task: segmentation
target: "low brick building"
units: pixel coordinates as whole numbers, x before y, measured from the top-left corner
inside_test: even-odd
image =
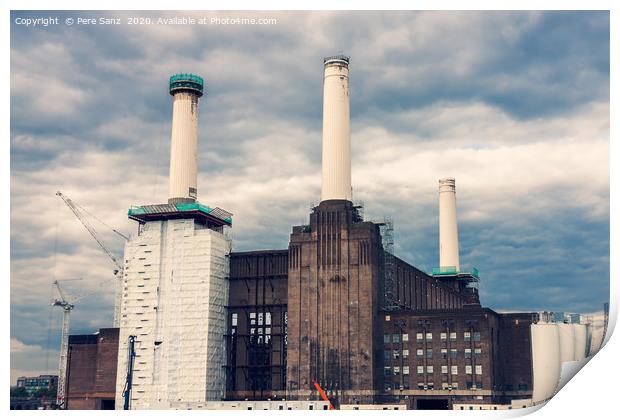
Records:
[[[97,334],[75,335],[69,336],[66,387],[66,408],[72,410],[87,410],[114,409],[116,380],[119,332],[118,328],[101,328]]]
[[[487,308],[471,306],[456,310],[404,311],[384,311],[383,386],[382,395],[377,399],[381,402],[390,403],[407,401],[409,408],[450,408],[455,403],[490,404],[531,397],[532,391],[532,372],[529,342],[529,327],[533,319],[532,314],[499,314]]]

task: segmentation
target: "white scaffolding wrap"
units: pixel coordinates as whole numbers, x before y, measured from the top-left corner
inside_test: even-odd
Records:
[[[125,277],[123,281],[116,395],[116,409],[122,409],[123,401],[122,394],[126,381],[128,336],[136,335],[131,409],[169,409],[173,403],[195,403],[222,399],[225,391],[224,366],[226,362],[224,333],[226,329],[225,307],[228,296],[228,280],[230,241],[222,234],[195,224],[193,219],[146,222],[138,236],[132,236],[125,246]]]

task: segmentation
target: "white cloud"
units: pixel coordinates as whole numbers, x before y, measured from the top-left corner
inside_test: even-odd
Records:
[[[11,352],[28,353],[30,353],[42,351],[42,347],[37,345],[28,345],[14,338],[10,338],[10,348]]]

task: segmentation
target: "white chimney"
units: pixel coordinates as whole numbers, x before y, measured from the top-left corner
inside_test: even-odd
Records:
[[[197,154],[198,100],[203,94],[204,81],[201,77],[191,74],[175,74],[169,79],[169,91],[173,98],[173,110],[170,159],[169,192],[169,204],[195,202],[197,198]]]
[[[351,177],[350,134],[349,77],[349,57],[341,55],[324,58],[324,70],[323,133],[322,164],[322,184],[321,201],[328,200],[352,200]]]
[[[440,267],[455,267],[458,272],[460,270],[459,257],[459,247],[456,208],[455,178],[439,180],[439,237]]]

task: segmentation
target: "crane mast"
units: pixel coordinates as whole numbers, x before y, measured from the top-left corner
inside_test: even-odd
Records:
[[[99,237],[98,233],[86,217],[81,212],[87,212],[59,191],[55,194],[60,197],[73,213],[113,263],[115,265],[114,274],[116,277],[116,283],[114,286],[115,297],[114,295],[114,321],[113,326],[118,328],[120,320],[120,304],[123,274],[123,265],[118,259],[103,242]],[[128,241],[128,237],[116,230],[110,227],[111,230]]]
[[[71,311],[74,307],[74,304],[67,301],[64,296],[57,280],[53,282],[58,291],[60,298],[53,301],[51,306],[57,306],[63,309],[63,314],[61,336],[61,344],[59,366],[59,373],[56,404],[61,408],[65,408],[66,375],[68,350],[68,339],[70,315]]]

